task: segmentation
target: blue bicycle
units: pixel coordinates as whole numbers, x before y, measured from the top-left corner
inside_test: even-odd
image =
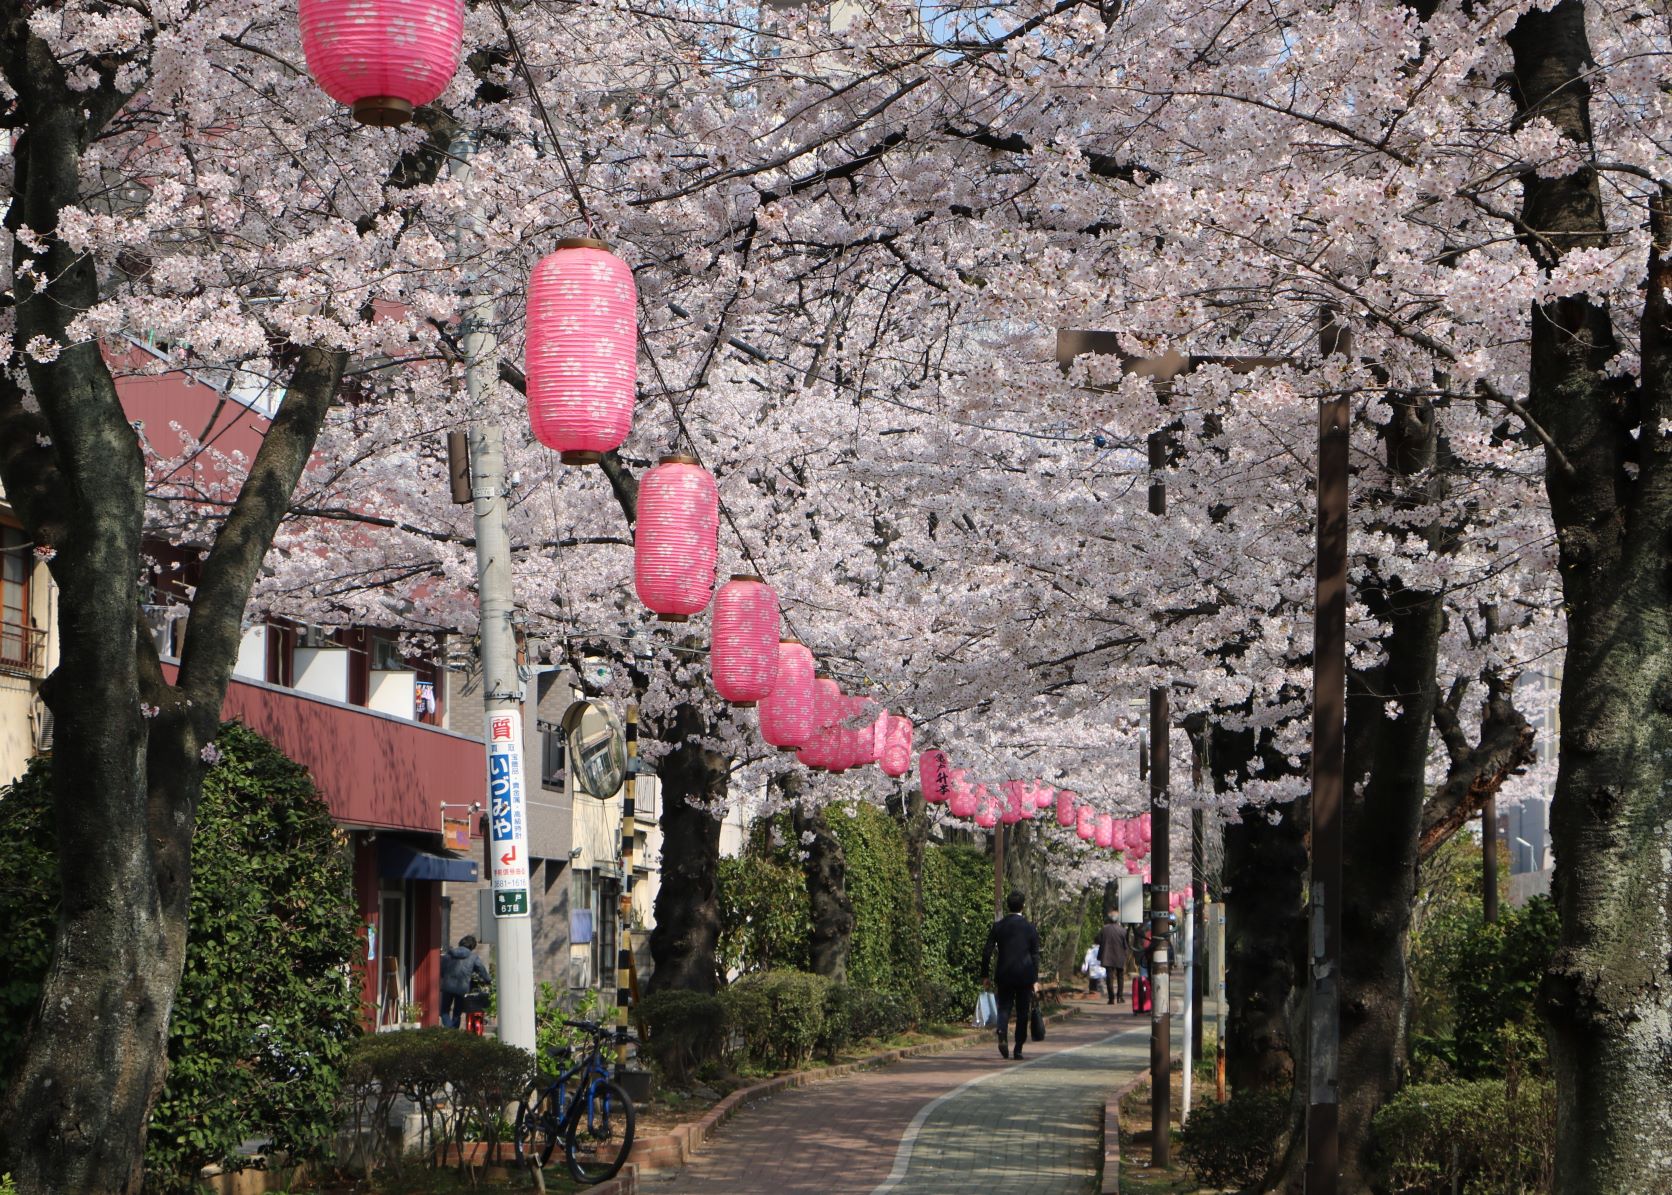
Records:
[[[561,1140],[568,1169],[576,1181],[592,1184],[603,1182],[617,1174],[626,1161],[633,1142],[636,1112],[630,1099],[615,1082],[603,1057],[606,1048],[635,1040],[630,1032],[587,1021],[566,1021],[590,1036],[591,1044],[582,1057],[549,1081],[542,1079],[520,1102],[514,1128],[515,1155],[519,1164],[528,1165],[536,1158],[544,1168]],[[572,1047],[559,1052],[559,1060],[565,1064],[576,1055]]]

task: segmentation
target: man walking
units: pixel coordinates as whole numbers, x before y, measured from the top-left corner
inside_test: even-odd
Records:
[[[479,978],[488,983],[491,978],[486,966],[474,952],[476,940],[471,934],[461,938],[458,947],[443,950],[441,961],[441,1022],[447,1028],[458,1028],[465,997],[469,994],[473,979]]]
[[[1020,891],[1011,891],[1006,902],[1009,913],[991,926],[982,957],[981,978],[985,986],[991,973],[997,996],[997,1033],[999,1053],[1006,1058],[1012,1057],[1007,1037],[1008,1025],[1013,1007],[1015,1011],[1015,1059],[1021,1059],[1029,1027],[1031,998],[1037,988],[1040,941],[1036,928],[1020,914],[1026,900]],[[995,949],[998,961],[993,967]]]
[[[1104,982],[1107,1001],[1111,1005],[1124,996],[1124,972],[1128,957],[1128,943],[1126,930],[1119,922],[1118,910],[1109,910],[1106,915],[1106,922],[1100,929],[1095,942],[1099,960],[1106,972]]]

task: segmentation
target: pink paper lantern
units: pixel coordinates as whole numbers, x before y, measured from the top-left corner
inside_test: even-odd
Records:
[[[720,697],[738,707],[752,707],[770,694],[776,681],[779,655],[779,608],[776,592],[757,575],[735,575],[717,592],[712,620],[710,663],[715,688]]]
[[[885,713],[879,721],[880,748],[878,754],[879,765],[884,773],[892,777],[902,777],[910,770],[914,727],[910,719],[904,716]],[[926,786],[924,792],[927,800],[928,791]]]
[[[1077,820],[1076,833],[1079,838],[1086,841],[1094,840],[1096,832],[1096,813],[1089,807],[1080,807],[1077,812]]]
[[[999,823],[999,815],[997,803],[983,785],[977,787],[976,791],[979,802],[979,810],[975,817],[976,825],[989,830]]]
[[[528,288],[525,358],[526,388],[532,429],[538,441],[559,452],[565,465],[591,464],[622,443],[630,430],[635,398],[637,341],[636,288],[631,270],[601,242],[584,237],[564,240],[535,266]]]
[[[1151,840],[1151,814],[1145,813],[1137,819],[1140,841],[1147,846]]]
[[[837,724],[840,720],[842,695],[838,683],[827,675],[820,674],[815,678],[813,709],[813,725],[810,737],[799,753],[800,762],[810,767],[830,771],[840,770],[839,757],[840,744],[837,734]]]
[[[354,118],[364,124],[389,128],[409,122],[414,109],[437,99],[456,73],[462,54],[463,6],[460,0],[299,0],[298,15],[304,54],[311,74],[328,96],[351,107]]]
[[[1031,805],[1024,800],[1022,781],[1007,781],[1003,787],[1004,801],[1002,819],[1005,825],[1015,824],[1031,816]]]
[[[1053,787],[1036,782],[1033,793],[1035,806],[1039,809],[1050,809],[1056,804],[1057,794]]]
[[[667,456],[640,478],[635,535],[635,588],[642,602],[665,622],[683,622],[706,607],[714,589],[719,515],[717,490],[713,477],[691,457]]]
[[[922,794],[926,803],[935,804],[947,803],[953,792],[948,762],[944,752],[932,749],[922,752],[919,757],[919,775]]]
[[[962,769],[955,769],[952,773],[952,789],[948,805],[950,813],[955,817],[967,819],[975,816],[980,808],[981,801],[976,791],[965,781]]]
[[[1104,813],[1097,816],[1094,829],[1094,840],[1097,846],[1107,849],[1113,847],[1114,820],[1111,814]]]
[[[867,704],[865,697],[849,694],[843,698],[841,706],[842,719],[838,731],[840,766],[838,770],[867,765],[876,762],[876,736],[874,722],[857,726],[851,724],[862,717]]]
[[[814,702],[814,662],[809,650],[795,638],[786,638],[779,641],[776,677],[772,690],[759,704],[758,714],[760,733],[767,743],[783,751],[796,750],[805,745],[813,730]]]
[[[1068,827],[1076,825],[1077,819],[1075,808],[1075,795],[1072,791],[1062,790],[1055,794],[1057,824],[1062,827]]]
[[[1136,858],[1126,858],[1126,869],[1128,873],[1134,875],[1138,874],[1141,867],[1141,862]]]

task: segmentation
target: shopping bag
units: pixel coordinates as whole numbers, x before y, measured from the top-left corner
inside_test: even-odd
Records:
[[[992,992],[984,991],[978,996],[973,1024],[980,1027],[993,1027],[997,1021],[997,1004],[996,997]]]
[[[1033,1042],[1039,1042],[1045,1040],[1045,1023],[1042,1011],[1038,1003],[1034,1003],[1031,1010],[1030,1037]]]

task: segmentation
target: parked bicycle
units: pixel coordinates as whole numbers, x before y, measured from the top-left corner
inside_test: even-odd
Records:
[[[602,1183],[617,1174],[626,1161],[633,1141],[636,1115],[632,1101],[613,1079],[604,1055],[607,1048],[636,1040],[630,1032],[588,1021],[565,1021],[589,1035],[592,1044],[573,1065],[567,1065],[577,1051],[566,1047],[558,1055],[564,1067],[554,1080],[542,1079],[520,1102],[513,1132],[517,1163],[527,1165],[534,1157],[545,1167],[561,1140],[569,1172],[582,1183]]]

